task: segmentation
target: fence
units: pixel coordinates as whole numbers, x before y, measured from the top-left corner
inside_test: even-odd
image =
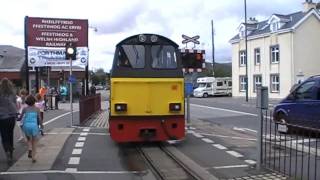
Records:
[[[320,149],[319,149],[319,144],[320,130],[309,127],[300,126],[292,124],[287,124],[279,123],[274,120],[272,116],[272,112],[265,110],[263,111],[262,130],[262,137],[262,154],[261,158],[262,166],[269,169],[282,173],[288,176],[293,179],[298,179],[315,180],[320,179],[320,174],[319,159],[318,157]],[[283,132],[287,130],[287,134]]]
[[[84,123],[92,114],[96,113],[96,112],[101,110],[101,94],[94,94],[96,95],[84,96],[80,97],[79,103],[80,117],[80,124]]]

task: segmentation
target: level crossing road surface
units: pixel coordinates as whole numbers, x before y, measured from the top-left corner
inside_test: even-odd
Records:
[[[89,179],[156,179],[155,177],[137,151],[132,148],[114,143],[111,139],[107,129],[107,113],[104,111],[92,118],[84,127],[78,126],[70,127],[70,119],[71,119],[68,102],[60,105],[60,110],[50,110],[45,113],[45,136],[40,138],[39,145],[38,162],[33,164],[26,157],[26,152],[27,148],[25,143],[15,141],[15,153],[14,164],[7,165],[1,148],[0,152],[0,179]],[[226,99],[197,99],[191,98],[191,125],[187,132],[185,140],[180,142],[169,142],[170,146],[175,148],[186,156],[194,163],[217,179],[232,179],[242,177],[249,179],[254,179],[260,175],[260,177],[267,177],[271,179],[280,178],[280,175],[267,171],[256,171],[255,167],[256,159],[256,126],[252,124],[256,123],[255,108],[252,104],[244,103],[242,110],[238,100]],[[75,102],[74,114],[75,124],[77,124],[78,114],[78,108]],[[107,110],[107,96],[103,96],[102,109]]]

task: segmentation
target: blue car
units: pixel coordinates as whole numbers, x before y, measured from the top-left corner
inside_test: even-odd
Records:
[[[309,78],[300,84],[295,86],[291,90],[290,94],[277,105],[275,106],[273,116],[275,122],[286,123],[299,126],[315,128],[320,129],[320,75],[316,75],[318,76],[313,76]],[[287,133],[286,132],[290,131],[290,126],[284,126],[278,125],[278,131]]]

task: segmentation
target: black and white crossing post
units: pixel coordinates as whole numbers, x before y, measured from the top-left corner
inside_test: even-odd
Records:
[[[187,109],[187,128],[189,129],[190,123],[191,125],[190,114],[190,96],[193,90],[193,77],[195,74],[195,72],[201,72],[204,67],[205,56],[205,52],[204,50],[200,50],[194,49],[196,45],[201,43],[197,40],[201,37],[198,35],[191,37],[185,35],[181,35],[184,40],[181,43],[186,44],[186,48],[184,49],[180,49],[181,56],[182,60],[182,65],[184,74],[185,86],[185,93],[187,97],[186,103]],[[192,49],[187,49],[187,45],[190,42],[194,44],[194,45]]]

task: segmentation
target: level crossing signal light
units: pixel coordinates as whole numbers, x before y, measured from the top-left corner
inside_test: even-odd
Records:
[[[205,60],[205,51],[203,50],[185,49],[181,49],[182,66],[184,71],[192,72],[194,71],[201,72],[205,65],[204,66]]]
[[[71,43],[67,43],[66,46],[66,59],[68,60],[72,59],[70,60],[76,60],[76,48],[75,44],[70,42]]]
[[[63,81],[64,79],[64,71],[60,71],[59,73],[59,77],[60,81]]]

